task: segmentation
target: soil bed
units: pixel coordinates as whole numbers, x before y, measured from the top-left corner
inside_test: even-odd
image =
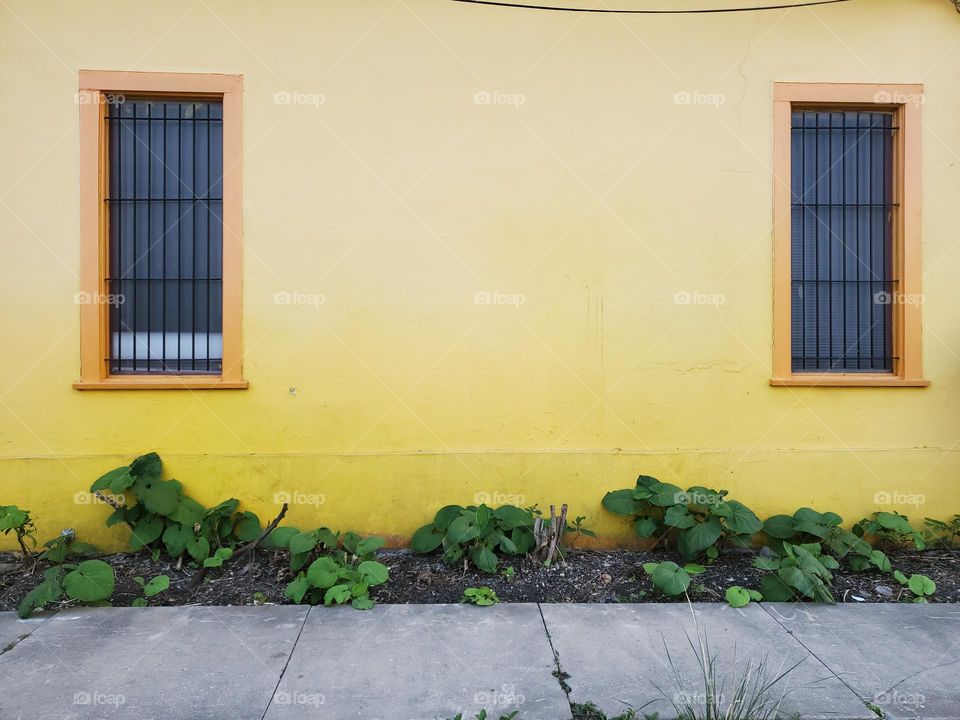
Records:
[[[382,551],[377,559],[390,567],[390,582],[372,589],[371,596],[379,603],[413,604],[457,603],[467,587],[490,586],[503,602],[662,602],[670,600],[653,590],[642,563],[677,559],[675,553],[664,551],[600,551],[568,549],[565,561],[544,569],[520,558],[500,564],[500,574],[490,575],[471,569],[445,567],[437,555],[420,556],[406,551]],[[167,574],[171,580],[170,589],[150,600],[150,605],[248,605],[262,603],[289,603],[282,593],[292,577],[285,552],[257,550],[247,559],[227,564],[223,570],[209,570],[204,584],[195,590],[189,586],[196,568],[177,569],[174,563],[153,560],[145,553],[101,556],[115,568],[116,586],[112,604],[126,607],[142,594],[133,578]],[[935,581],[938,589],[930,602],[960,602],[960,551],[954,550],[888,552],[894,568],[906,574],[923,573]],[[756,589],[763,573],[752,566],[753,551],[732,551],[721,555],[703,574],[695,577],[688,594],[696,602],[724,602],[724,592],[731,584]],[[838,602],[896,602],[902,589],[890,575],[877,572],[854,573],[845,568],[834,572],[834,595]],[[0,610],[15,610],[23,596],[42,580],[43,563],[24,569],[14,554],[0,554]],[[510,578],[504,572],[509,565],[515,571]]]

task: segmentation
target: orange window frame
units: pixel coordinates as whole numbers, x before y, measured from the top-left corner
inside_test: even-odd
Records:
[[[773,374],[769,383],[774,386],[879,387],[923,387],[929,385],[922,372],[921,310],[919,302],[895,302],[893,309],[893,346],[895,359],[892,373],[861,373],[793,372],[791,361],[791,114],[794,108],[893,109],[899,129],[895,137],[894,164],[894,200],[899,206],[893,229],[893,271],[901,297],[922,298],[920,202],[921,198],[921,106],[924,87],[920,84],[798,83],[774,82],[774,259]]]
[[[110,374],[108,361],[109,339],[108,305],[99,301],[80,305],[81,337],[80,380],[72,386],[80,390],[103,389],[242,389],[248,386],[242,375],[242,101],[243,79],[238,75],[217,74],[80,70],[79,77],[80,138],[80,191],[81,291],[94,298],[107,297],[108,241],[108,215],[103,208],[108,179],[106,121],[107,100],[109,95],[140,94],[221,99],[223,110],[223,301],[222,316],[223,362],[221,375]]]

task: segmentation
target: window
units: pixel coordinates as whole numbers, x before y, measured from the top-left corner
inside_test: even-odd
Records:
[[[922,85],[889,85],[776,83],[775,88],[775,212],[774,385],[923,386],[920,350],[919,146]]]
[[[81,381],[74,386],[80,389],[129,388],[246,388],[242,375],[240,344],[240,249],[241,245],[240,124],[242,81],[238,76],[158,73],[82,71],[80,79],[81,145]]]

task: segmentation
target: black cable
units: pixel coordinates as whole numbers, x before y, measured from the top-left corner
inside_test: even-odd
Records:
[[[524,9],[570,12],[623,14],[697,14],[746,12],[807,7],[847,2],[851,0],[816,0],[812,2],[804,2],[756,7],[679,10],[625,10],[605,8],[585,8],[563,7],[529,4],[525,3],[493,0],[450,0],[453,2]],[[959,2],[960,0],[950,0]]]

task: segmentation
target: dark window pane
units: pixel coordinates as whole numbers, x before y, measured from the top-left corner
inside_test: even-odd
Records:
[[[895,209],[892,178],[895,124],[893,112],[803,110],[792,112],[791,315],[792,371],[799,372],[893,372],[892,309],[897,290],[892,272],[893,216]]]
[[[222,369],[222,104],[217,101],[179,101],[129,98],[108,108],[108,132],[110,172],[106,202],[109,225],[109,289],[115,300],[110,309],[110,368],[112,373],[220,373]]]

